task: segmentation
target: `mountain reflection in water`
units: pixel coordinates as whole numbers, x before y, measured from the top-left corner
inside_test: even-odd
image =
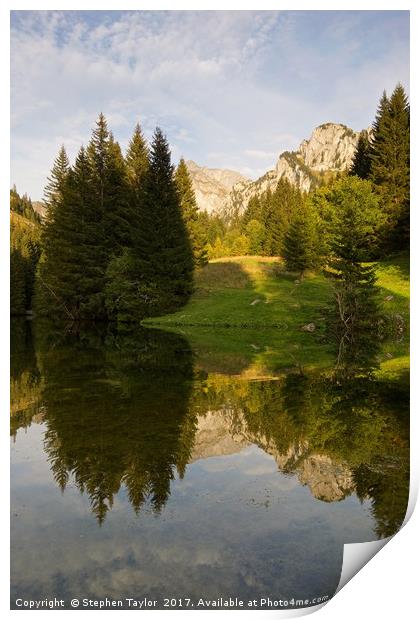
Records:
[[[339,581],[343,543],[377,539],[395,533],[405,517],[409,481],[408,426],[408,391],[406,382],[378,379],[374,373],[305,372],[301,369],[264,379],[204,372],[185,337],[150,329],[122,332],[74,326],[54,330],[16,320],[12,333],[12,532],[12,595],[51,596],[91,595],[128,596],[138,591],[156,596],[174,595],[181,596],[259,595],[306,596],[332,594]],[[54,561],[54,545],[60,540],[60,562]],[[82,545],[84,552],[76,561],[74,550]],[[111,561],[101,561],[106,549]],[[52,492],[59,487],[62,498]]]

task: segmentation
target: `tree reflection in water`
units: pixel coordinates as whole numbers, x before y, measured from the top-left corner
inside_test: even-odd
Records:
[[[108,328],[96,329],[73,325],[68,330],[36,329],[34,348],[26,331],[24,337],[27,356],[22,355],[22,335],[16,338],[12,378],[16,402],[26,403],[21,397],[27,388],[29,367],[36,393],[31,396],[32,409],[23,406],[12,420],[13,431],[30,423],[30,417],[42,408],[45,426],[45,448],[55,480],[63,492],[70,479],[90,498],[91,509],[99,523],[103,522],[119,490],[124,487],[136,513],[147,508],[159,514],[169,498],[171,483],[177,475],[182,478],[188,463],[207,454],[217,455],[214,436],[224,436],[239,445],[256,444],[274,458],[283,473],[297,475],[301,484],[307,485],[314,497],[323,501],[338,501],[354,493],[362,502],[370,497],[378,537],[390,536],[400,527],[406,511],[409,483],[408,384],[404,381],[381,380],[376,373],[378,350],[377,341],[369,348],[367,339],[341,347],[339,363],[328,372],[290,372],[271,380],[246,380],[240,377],[203,373],[194,369],[194,356],[187,341],[179,335],[152,330],[114,332]]]

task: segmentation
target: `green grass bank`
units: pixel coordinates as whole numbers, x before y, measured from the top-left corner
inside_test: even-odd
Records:
[[[194,294],[187,305],[176,313],[145,320],[144,325],[174,330],[186,335],[199,355],[206,358],[209,372],[221,366],[228,372],[242,372],[251,366],[255,370],[271,372],[301,365],[307,368],[320,368],[330,366],[333,360],[332,353],[324,340],[323,310],[332,299],[332,289],[328,280],[320,273],[308,273],[302,282],[296,279],[296,274],[287,273],[281,260],[277,258],[241,256],[213,260],[196,274]],[[404,337],[398,342],[389,342],[384,347],[382,364],[389,372],[408,367],[409,277],[409,264],[407,256],[399,256],[377,263],[376,268],[380,290],[379,297],[383,312],[390,315],[400,314],[406,327]],[[309,333],[302,328],[310,323],[315,323],[315,330]]]

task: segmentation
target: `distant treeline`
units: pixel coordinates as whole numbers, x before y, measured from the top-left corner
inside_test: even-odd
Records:
[[[351,168],[348,172],[326,175],[321,187],[305,195],[282,178],[274,191],[268,190],[261,195],[252,197],[242,216],[236,217],[227,221],[220,218],[214,218],[208,229],[210,234],[208,250],[210,258],[234,255],[284,255],[285,236],[294,218],[302,221],[302,208],[307,213],[314,209],[313,217],[317,219],[319,203],[326,195],[333,191],[334,185],[350,175],[370,182],[370,189],[379,199],[378,207],[383,224],[376,244],[370,246],[370,255],[376,258],[389,253],[408,249],[409,239],[409,219],[410,199],[409,195],[410,163],[410,111],[407,97],[402,86],[397,84],[390,98],[384,93],[380,101],[375,119],[369,132],[365,130],[361,132]]]

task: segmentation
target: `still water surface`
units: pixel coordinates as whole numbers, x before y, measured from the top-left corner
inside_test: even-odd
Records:
[[[408,384],[359,375],[340,383],[328,372],[289,371],[262,378],[207,370],[183,336],[152,330],[117,335],[74,328],[47,332],[27,322],[15,321],[12,332],[12,479],[11,483],[12,533],[12,608],[17,598],[36,599],[59,597],[69,603],[72,598],[151,598],[162,608],[164,598],[215,599],[219,597],[305,599],[333,594],[339,582],[344,543],[370,541],[394,534],[404,518],[408,491]]]

